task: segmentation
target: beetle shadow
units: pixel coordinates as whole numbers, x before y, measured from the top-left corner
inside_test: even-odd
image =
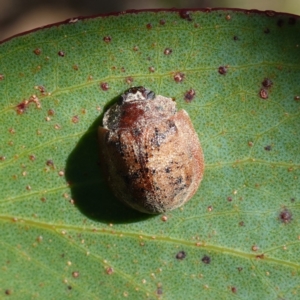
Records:
[[[102,114],[98,117],[81,138],[67,159],[65,172],[67,181],[70,185],[72,199],[73,199],[77,208],[85,215],[89,218],[95,221],[107,223],[129,223],[141,221],[156,216],[142,213],[134,210],[119,201],[113,194],[107,185],[104,173],[101,169],[99,162],[100,147],[98,142],[97,131],[98,127],[102,125],[104,113],[110,106],[116,102],[119,97],[116,97],[105,106]]]

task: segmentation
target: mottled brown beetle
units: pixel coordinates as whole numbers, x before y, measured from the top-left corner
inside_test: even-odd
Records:
[[[118,102],[109,108],[103,116],[103,127],[98,128],[101,156],[101,163],[107,177],[109,185],[117,198],[129,206],[141,212],[152,214],[162,213],[179,207],[188,201],[196,192],[203,176],[204,166],[204,159],[200,142],[187,113],[184,109],[177,112],[175,102],[170,98],[158,95],[143,87],[132,87],[121,96]]]

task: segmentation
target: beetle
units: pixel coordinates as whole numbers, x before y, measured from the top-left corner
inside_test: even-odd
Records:
[[[143,86],[129,88],[121,95],[116,103],[107,110],[103,117],[103,126],[98,127],[98,136],[100,148],[100,162],[110,187],[113,192],[118,199],[129,206],[141,212],[151,214],[159,214],[180,207],[190,199],[196,192],[203,177],[204,167],[204,157],[200,142],[188,114],[185,110],[177,111],[175,102],[170,98],[158,95]]]

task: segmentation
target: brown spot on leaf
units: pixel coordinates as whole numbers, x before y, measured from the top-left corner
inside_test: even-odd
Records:
[[[231,20],[231,15],[227,14],[225,18],[227,21]]]
[[[260,98],[265,99],[269,98],[268,97],[268,93],[267,89],[263,88],[262,88],[259,93]]]
[[[4,80],[5,76],[2,74],[0,74],[0,81]]]
[[[33,50],[34,54],[39,55],[41,54],[42,50],[39,48],[37,48]]]
[[[232,293],[236,293],[237,292],[237,288],[234,286],[232,286],[231,289]]]
[[[297,94],[294,98],[295,101],[300,101],[300,96],[298,95]]]
[[[181,10],[179,14],[181,18],[186,20],[188,21],[192,21],[191,12],[186,10]]]
[[[176,259],[181,260],[183,260],[186,256],[186,252],[184,251],[179,251],[176,255]]]
[[[65,56],[65,52],[63,51],[59,51],[58,54],[59,56],[64,57]]]
[[[184,96],[184,100],[189,103],[193,100],[196,94],[195,90],[193,89],[191,89],[187,91],[186,92]]]
[[[162,18],[159,22],[160,25],[165,25],[166,23],[167,22],[163,19]]]
[[[111,36],[105,36],[104,38],[103,36],[103,41],[106,43],[110,43],[112,39]]]
[[[174,77],[175,82],[179,83],[183,81],[185,77],[185,74],[180,72],[179,72],[175,74]]]
[[[151,67],[150,65],[149,70],[151,73],[155,72],[155,69],[152,65]]]
[[[114,269],[111,267],[107,267],[105,270],[107,275],[112,275],[114,273]]]
[[[273,83],[269,78],[265,78],[262,83],[262,85],[266,88],[270,88],[273,84]]]
[[[78,271],[73,271],[72,274],[73,278],[78,278],[80,274],[79,273]]]
[[[164,51],[165,56],[166,55],[170,55],[172,53],[172,49],[170,48],[166,48]]]
[[[211,260],[211,258],[209,256],[205,255],[205,257],[204,255],[202,259],[201,259],[203,263],[208,264],[210,264]]]
[[[153,28],[152,24],[150,23],[149,22],[146,26],[147,29],[150,30]]]
[[[76,115],[72,117],[72,123],[74,123],[75,124],[79,122],[79,118],[78,115]]]
[[[106,91],[110,88],[108,83],[107,82],[104,82],[100,83],[100,86],[103,91]]]
[[[125,82],[130,85],[132,84],[134,80],[133,77],[130,76],[125,78]]]
[[[270,33],[270,29],[269,28],[265,28],[264,31],[265,34],[269,34]]]
[[[218,68],[218,72],[222,75],[225,75],[227,73],[227,69],[226,66],[221,66]]]
[[[291,222],[292,220],[292,214],[289,210],[285,208],[285,209],[281,211],[279,215],[279,219],[284,223],[286,224]]]
[[[271,151],[272,150],[272,146],[270,145],[268,145],[263,148],[267,151]]]

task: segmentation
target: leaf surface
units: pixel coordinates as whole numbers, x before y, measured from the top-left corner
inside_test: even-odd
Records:
[[[76,19],[10,39],[0,45],[0,233],[0,295],[10,295],[12,299],[123,299],[295,299],[299,298],[300,214],[300,138],[300,22],[298,17],[270,12],[215,10],[187,12],[172,10],[133,12],[87,19]],[[159,94],[175,98],[178,108],[184,108],[189,114],[197,131],[204,151],[206,167],[203,181],[196,195],[182,208],[166,214],[167,220],[163,221],[162,216],[146,216],[125,207],[114,198],[106,185],[98,164],[97,130],[105,106],[132,85],[145,86]],[[185,101],[185,94],[193,88],[196,94],[192,101]],[[175,76],[184,78],[176,83]]]

